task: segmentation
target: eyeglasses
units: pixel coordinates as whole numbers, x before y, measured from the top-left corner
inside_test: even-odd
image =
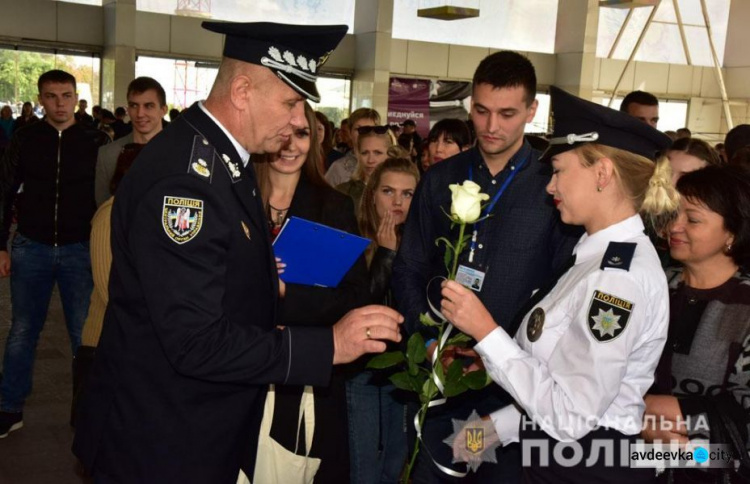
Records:
[[[364,135],[373,132],[377,134],[386,134],[389,128],[388,126],[362,126],[357,128],[359,135]]]

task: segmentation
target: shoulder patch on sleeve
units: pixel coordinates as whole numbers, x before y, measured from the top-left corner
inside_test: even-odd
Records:
[[[189,163],[187,169],[188,173],[211,183],[212,179],[214,162],[214,148],[207,140],[200,135],[195,135],[194,137],[192,150]]]
[[[591,301],[587,318],[587,323],[592,336],[599,342],[608,342],[617,338],[625,329],[633,310],[634,304],[631,302],[601,291],[595,290]]]
[[[632,261],[637,244],[630,242],[610,242],[602,260],[600,268],[602,270],[609,268],[629,271],[630,266]]]
[[[166,234],[172,241],[180,245],[190,241],[197,236],[202,226],[204,205],[203,200],[170,196],[164,196],[162,219],[162,224]]]

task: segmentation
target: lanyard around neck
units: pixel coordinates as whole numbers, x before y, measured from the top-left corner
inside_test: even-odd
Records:
[[[530,152],[519,164],[510,166],[511,172],[506,178],[500,188],[492,198],[490,202],[485,208],[482,214],[482,218],[493,212],[495,206],[517,174],[529,160],[531,156]],[[474,224],[474,228],[470,245],[469,262],[473,262],[474,254],[477,244],[477,236],[479,227],[484,221]],[[469,168],[468,179],[473,182],[473,163],[469,163]]]

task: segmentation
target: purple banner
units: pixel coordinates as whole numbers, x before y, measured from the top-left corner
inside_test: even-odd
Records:
[[[388,124],[401,124],[408,119],[414,120],[417,126],[417,131],[422,137],[426,138],[432,125],[443,118],[457,118],[465,121],[469,119],[471,88],[471,83],[464,81],[446,81],[421,79],[399,78],[391,77],[389,86],[388,119]]]
[[[416,123],[417,131],[422,137],[426,137],[430,129],[429,108],[430,81],[423,79],[395,78],[391,77],[390,81],[387,119],[389,124],[401,124],[407,120],[412,120]]]

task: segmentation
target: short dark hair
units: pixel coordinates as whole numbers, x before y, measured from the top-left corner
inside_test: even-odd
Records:
[[[447,118],[439,121],[432,127],[428,135],[428,141],[433,142],[437,141],[441,135],[446,139],[453,141],[461,149],[471,145],[471,134],[467,125],[464,121],[456,118]]]
[[[642,91],[633,91],[626,95],[622,102],[620,106],[620,111],[627,113],[630,104],[638,104],[650,106],[658,106],[659,104],[658,98],[652,94],[648,92]]]
[[[513,51],[501,51],[489,55],[482,60],[474,73],[473,81],[473,87],[482,84],[488,84],[496,89],[522,86],[525,91],[525,102],[529,107],[536,97],[536,89],[537,81],[534,67],[527,57]]]
[[[688,138],[692,136],[692,133],[690,129],[686,127],[682,127],[684,128],[679,128],[676,132],[679,137],[683,138],[687,137]]]
[[[750,171],[739,165],[729,165],[710,165],[702,169],[685,174],[678,180],[676,188],[681,195],[692,202],[702,204],[724,218],[724,228],[735,237],[730,249],[726,253],[737,265],[746,269],[750,268]]]
[[[744,146],[750,145],[750,124],[740,124],[731,129],[727,134],[725,138],[725,149],[728,160],[732,160],[736,152]]]
[[[56,69],[45,72],[41,75],[38,80],[38,91],[41,95],[43,85],[47,83],[54,83],[63,84],[68,83],[72,84],[75,91],[77,89],[76,80],[74,76],[65,71]]]
[[[667,151],[679,151],[695,157],[704,161],[710,165],[722,164],[722,161],[715,149],[714,149],[706,142],[702,140],[694,138],[678,138]]]
[[[114,112],[115,116],[125,116],[127,113],[125,108],[121,106],[118,106],[115,110]]]
[[[159,100],[160,106],[166,106],[166,94],[160,83],[151,77],[143,76],[136,78],[128,84],[127,94],[128,98],[132,94],[140,94],[150,90],[156,91]]]

